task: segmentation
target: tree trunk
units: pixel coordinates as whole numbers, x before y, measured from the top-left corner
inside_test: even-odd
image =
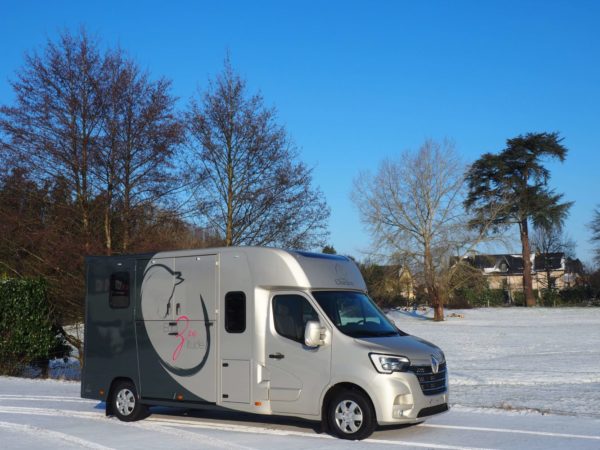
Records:
[[[233,163],[231,159],[230,155],[228,155],[227,180],[227,212],[226,235],[225,244],[227,247],[233,245],[233,202],[234,198],[233,185]]]
[[[435,301],[434,306],[433,304],[434,310],[434,321],[444,321],[444,306],[442,301],[438,297]]]
[[[134,172],[132,168],[133,161],[132,160],[134,149],[132,141],[130,127],[128,127],[127,140],[125,147],[125,154],[122,156],[123,160],[123,174],[122,179],[123,199],[122,226],[123,230],[122,241],[122,251],[124,254],[128,252],[133,233],[132,232],[133,213],[132,208],[132,196],[134,192]]]
[[[105,251],[107,256],[112,255],[112,238],[111,227],[110,212],[108,208],[106,208],[104,216],[104,222],[105,244]]]
[[[122,252],[127,253],[129,246],[131,234],[131,188],[129,170],[129,164],[127,164],[124,184],[123,191],[123,209],[121,217],[122,221],[123,232],[122,241]]]
[[[530,256],[531,256],[529,244],[528,227],[527,219],[525,219],[520,222],[520,235],[522,246],[523,268],[523,290],[527,307],[536,306],[536,300],[533,294],[532,283],[532,268]]]
[[[434,309],[434,321],[444,321],[444,303],[438,291],[435,280],[435,271],[433,263],[433,258],[430,247],[426,243],[425,248],[424,266],[426,285],[428,293],[428,296]]]
[[[111,215],[112,193],[112,188],[110,185],[107,189],[105,209],[104,212],[104,225],[105,243],[105,247],[106,255],[108,256],[112,255],[112,230]]]
[[[40,371],[40,378],[45,379],[49,378],[49,360],[46,358],[39,358],[34,361],[34,365],[41,370]]]

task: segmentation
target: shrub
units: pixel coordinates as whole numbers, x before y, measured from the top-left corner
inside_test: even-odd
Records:
[[[513,293],[513,305],[516,306],[526,306],[524,291],[516,291],[514,292]],[[534,297],[537,303],[539,301],[538,290],[534,289],[533,292]]]
[[[563,290],[558,293],[560,300],[561,304],[568,306],[589,305],[594,305],[598,303],[595,298],[595,294],[593,290],[590,286],[577,286],[575,287],[567,288]]]
[[[560,294],[554,290],[543,290],[540,299],[538,299],[538,305],[548,307],[561,306],[563,303]]]
[[[69,356],[69,349],[58,327],[52,323],[50,307],[47,298],[47,286],[45,280],[19,279],[0,280],[0,374],[18,375],[28,366],[33,366],[41,369],[42,374],[46,374],[48,369],[49,358]]]
[[[483,289],[476,289],[464,288],[456,291],[448,304],[448,308],[460,308],[462,309],[474,307],[492,307],[503,306],[506,302],[505,298],[506,296],[505,292],[501,289],[491,289],[487,288]]]

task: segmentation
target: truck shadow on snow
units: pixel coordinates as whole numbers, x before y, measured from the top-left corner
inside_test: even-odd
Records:
[[[161,418],[187,420],[193,425],[195,419],[206,420],[229,425],[243,424],[249,427],[255,426],[257,429],[264,428],[268,428],[281,429],[301,432],[310,430],[316,434],[329,434],[327,430],[322,426],[321,422],[306,420],[289,416],[265,415],[223,410],[175,408],[159,406],[150,407],[150,417],[157,419]],[[404,424],[400,425],[394,425],[378,426],[376,431],[385,431],[406,429],[414,426],[418,424]],[[97,410],[105,407],[105,403],[101,403],[96,406]]]

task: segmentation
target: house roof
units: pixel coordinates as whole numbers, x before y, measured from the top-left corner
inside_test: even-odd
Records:
[[[474,266],[480,269],[485,273],[493,273],[511,275],[523,274],[523,259],[521,255],[507,254],[481,254],[468,257],[469,262]],[[538,254],[532,257],[533,267],[533,271],[545,271],[549,269],[553,271],[564,269],[563,262],[565,253],[559,252],[554,253]]]
[[[555,252],[553,253],[541,253],[535,255],[534,264],[534,271],[558,270],[563,269],[562,262],[564,256],[564,252]]]
[[[482,254],[480,255],[475,255],[468,258],[471,264],[480,269],[486,273],[523,274],[523,261],[521,255],[501,254]]]

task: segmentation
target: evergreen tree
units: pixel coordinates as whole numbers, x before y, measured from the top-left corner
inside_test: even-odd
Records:
[[[472,226],[477,227],[488,220],[491,211],[495,212],[494,222],[496,231],[515,224],[519,226],[523,260],[523,288],[527,306],[535,306],[535,301],[532,286],[532,266],[530,256],[529,227],[531,222],[536,228],[549,228],[562,225],[568,214],[572,202],[563,202],[563,194],[558,194],[548,186],[550,172],[542,163],[542,158],[555,158],[563,162],[569,150],[561,144],[562,139],[558,133],[530,133],[507,140],[507,147],[498,154],[485,153],[471,167],[467,176],[469,190],[465,205],[468,210],[474,213],[476,217],[472,222]],[[496,214],[500,207],[501,213]]]

